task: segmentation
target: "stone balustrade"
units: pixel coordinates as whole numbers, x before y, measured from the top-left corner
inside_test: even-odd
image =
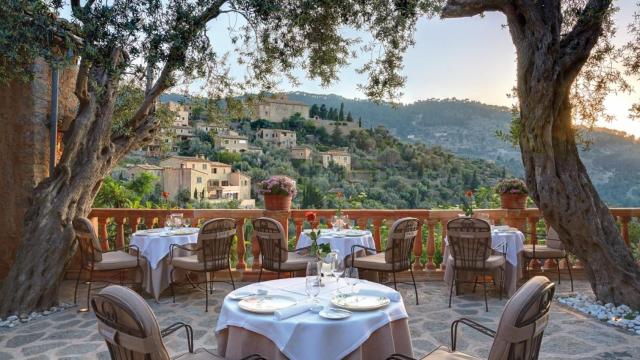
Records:
[[[302,230],[312,226],[305,220],[305,213],[310,210],[317,214],[316,226],[321,223],[329,226],[336,211],[331,209],[315,210],[293,209],[289,211],[269,211],[261,209],[132,209],[109,209],[97,208],[92,210],[89,217],[95,224],[104,251],[111,248],[122,249],[128,241],[128,236],[142,225],[146,228],[163,226],[167,216],[172,213],[181,213],[194,224],[214,218],[224,217],[236,219],[238,223],[237,243],[232,251],[236,270],[240,272],[251,272],[260,269],[260,251],[258,243],[252,235],[246,236],[245,231],[251,229],[248,225],[252,219],[264,216],[274,218],[281,222],[291,238],[298,239]],[[378,250],[382,250],[386,241],[384,235],[394,220],[405,217],[414,217],[419,219],[422,230],[419,234],[419,241],[415,242],[413,252],[415,258],[420,260],[414,262],[414,271],[438,271],[443,269],[439,258],[444,251],[446,231],[446,223],[462,212],[458,209],[442,210],[425,210],[417,209],[397,210],[375,209],[343,209],[342,214],[348,216],[359,228],[371,230]],[[519,228],[526,233],[528,243],[539,242],[536,229],[544,228],[544,223],[537,208],[529,208],[522,210],[492,209],[478,209],[474,212],[487,214],[494,224],[504,224]],[[612,208],[611,212],[619,222],[622,235],[626,244],[630,245],[629,223],[633,218],[640,219],[640,208]],[[552,259],[544,264],[532,263],[532,267],[556,267]],[[575,267],[581,268],[580,262],[576,260]]]

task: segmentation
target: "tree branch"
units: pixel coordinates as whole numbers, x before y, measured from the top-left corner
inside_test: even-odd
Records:
[[[504,0],[448,0],[441,12],[440,17],[443,18],[447,18],[470,17],[481,14],[487,11],[503,11],[504,6],[508,5],[508,1]]]
[[[602,26],[608,11],[613,0],[589,0],[581,12],[577,22],[571,31],[564,36],[560,43],[559,63],[561,71],[564,72],[567,78],[571,79],[575,78],[584,63],[588,58],[592,49],[595,45],[602,32]]]

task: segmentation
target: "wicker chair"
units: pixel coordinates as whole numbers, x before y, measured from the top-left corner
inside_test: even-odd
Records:
[[[484,220],[469,218],[459,218],[447,222],[447,234],[450,252],[448,262],[453,268],[454,273],[450,288],[449,307],[451,307],[451,302],[454,284],[456,289],[456,295],[459,294],[459,283],[474,283],[474,289],[478,282],[478,276],[481,276],[481,282],[484,292],[485,308],[488,312],[487,289],[487,283],[490,283],[486,279],[488,273],[497,269],[501,270],[500,288],[500,299],[502,299],[505,259],[505,255],[492,255],[492,242],[490,225]],[[462,280],[459,276],[461,272],[466,272],[475,274],[474,282]],[[491,281],[495,284],[495,278]]]
[[[260,282],[264,270],[272,271],[277,273],[278,280],[282,272],[286,272],[305,271],[309,261],[317,261],[317,258],[298,254],[301,249],[290,251],[288,249],[287,237],[281,224],[277,220],[270,218],[262,217],[253,220],[253,226],[256,238],[259,244],[261,259],[261,267],[258,282]]]
[[[523,252],[523,256],[525,259],[525,267],[526,277],[529,278],[529,266],[530,260],[542,260],[551,259],[555,260],[557,267],[558,284],[560,284],[561,280],[560,260],[565,259],[567,265],[567,269],[571,285],[571,291],[575,290],[574,289],[571,268],[571,264],[564,246],[560,239],[559,235],[551,226],[547,231],[545,245],[527,244]],[[539,235],[538,238],[542,238]]]
[[[89,303],[93,280],[93,276],[95,272],[111,272],[118,271],[120,276],[119,284],[124,285],[124,272],[135,269],[142,282],[142,266],[146,265],[145,259],[139,257],[139,250],[135,245],[131,245],[123,251],[119,250],[102,252],[100,244],[90,220],[83,217],[79,217],[73,220],[73,226],[76,240],[78,243],[81,254],[81,266],[77,275],[74,291],[74,304],[77,304],[77,293],[82,271],[89,271],[87,294],[87,303],[86,308],[81,308],[79,312],[85,312],[89,310]],[[129,249],[136,249],[136,255],[132,255],[128,253]],[[129,285],[136,284],[141,284],[141,282],[125,283]],[[100,281],[110,283],[109,281],[102,280]]]
[[[204,275],[204,281],[194,283],[188,275],[187,278],[191,284],[195,286],[204,284],[205,298],[205,312],[208,312],[208,295],[212,292],[213,288],[210,283],[215,282],[221,282],[230,283],[235,290],[235,285],[230,266],[230,253],[231,247],[236,231],[237,224],[235,219],[228,218],[211,219],[204,223],[199,233],[196,246],[188,245],[172,244],[170,248],[170,262],[173,267],[170,276],[171,287],[173,302],[175,302],[174,279],[174,270],[178,269],[187,271],[200,273]],[[208,274],[216,272],[217,271],[229,270],[230,281],[207,279]],[[173,257],[174,249],[181,249],[197,253],[190,256]]]
[[[419,220],[414,218],[403,218],[394,222],[389,232],[389,237],[385,251],[376,254],[374,249],[359,245],[353,245],[351,249],[351,266],[363,270],[370,270],[374,271],[392,273],[393,277],[394,288],[397,289],[396,273],[409,270],[412,279],[412,283],[406,283],[413,285],[416,297],[416,304],[419,304],[417,288],[412,270],[412,263],[411,256],[414,242],[419,231]],[[369,255],[357,257],[356,251],[363,251]]]
[[[556,286],[547,278],[540,275],[531,279],[520,288],[506,304],[499,322],[497,332],[469,319],[462,318],[453,322],[451,327],[452,343],[451,349],[439,347],[421,360],[456,359],[467,360],[479,358],[460,352],[456,350],[457,336],[457,329],[460,324],[466,325],[494,339],[487,359],[492,360],[538,359],[543,334],[549,320],[549,312]],[[407,360],[411,358],[398,354],[394,354],[387,360]]]
[[[193,346],[193,331],[190,325],[181,322],[175,323],[160,331],[156,317],[146,301],[136,293],[127,288],[119,286],[109,286],[93,297],[91,304],[97,319],[99,334],[103,336],[112,359],[117,360],[123,359],[170,360],[169,354],[162,339],[180,329],[185,329],[188,348],[188,352],[177,356],[172,359],[188,360],[223,359],[219,356],[202,348],[194,351]],[[252,355],[244,359],[258,360],[263,358],[258,355]]]

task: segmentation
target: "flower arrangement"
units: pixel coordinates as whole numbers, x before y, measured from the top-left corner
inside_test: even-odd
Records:
[[[278,195],[295,197],[297,193],[296,182],[292,179],[286,176],[273,176],[259,183],[259,189],[262,194]]]
[[[317,218],[317,214],[315,212],[309,211],[307,213],[306,211],[304,215],[306,219],[313,227],[313,226]]]
[[[496,184],[495,188],[495,192],[500,195],[507,194],[512,194],[527,195],[528,191],[525,182],[520,179],[514,178],[512,179],[505,179],[501,180]]]
[[[473,209],[474,196],[473,192],[470,190],[465,192],[462,203],[461,208],[464,212],[465,216],[472,216],[474,212]]]

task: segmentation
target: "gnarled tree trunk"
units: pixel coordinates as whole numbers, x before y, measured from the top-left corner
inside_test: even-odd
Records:
[[[602,22],[611,4],[611,0],[590,0],[585,6],[577,22],[569,33],[561,35],[562,17],[560,1],[449,0],[442,13],[442,17],[455,17],[472,16],[487,11],[501,11],[506,15],[512,39],[517,51],[517,88],[520,105],[521,127],[520,144],[527,182],[531,196],[539,208],[546,222],[556,229],[568,250],[582,260],[594,292],[599,299],[606,302],[623,303],[640,309],[640,271],[616,226],[615,220],[595,189],[579,156],[572,124],[570,89],[602,31]]]

